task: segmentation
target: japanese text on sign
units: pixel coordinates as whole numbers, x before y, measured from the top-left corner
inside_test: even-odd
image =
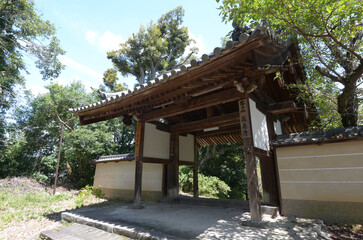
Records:
[[[244,99],[239,101],[240,120],[241,130],[242,138],[250,138],[251,136],[250,130],[249,113],[248,109],[249,111],[248,100],[246,99]]]

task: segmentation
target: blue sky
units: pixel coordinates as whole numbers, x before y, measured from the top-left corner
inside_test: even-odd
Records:
[[[156,21],[163,14],[181,5],[185,9],[184,26],[188,27],[191,36],[196,40],[196,44],[200,50],[200,54],[212,52],[214,48],[221,45],[221,40],[232,28],[231,23],[225,24],[219,15],[218,4],[212,0],[181,0],[139,1],[105,0],[101,1],[89,0],[35,0],[35,6],[43,16],[57,27],[57,35],[63,48],[67,53],[59,58],[66,67],[56,81],[60,84],[68,84],[75,80],[81,80],[89,91],[91,87],[97,88],[102,82],[102,75],[105,70],[112,67],[111,61],[106,58],[106,52],[115,48],[132,34],[139,30],[140,25],[147,25],[151,20]],[[30,75],[24,74],[26,81],[26,87],[35,94],[47,92],[43,86],[49,83],[42,80],[38,70],[33,64],[34,59],[27,57],[26,59]],[[120,82],[125,82],[131,89],[136,82],[133,78],[126,78],[119,76]]]

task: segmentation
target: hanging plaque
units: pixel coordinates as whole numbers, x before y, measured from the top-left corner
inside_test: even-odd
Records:
[[[249,113],[248,99],[244,99],[239,101],[239,108],[240,122],[242,138],[250,138],[251,136],[250,120]]]

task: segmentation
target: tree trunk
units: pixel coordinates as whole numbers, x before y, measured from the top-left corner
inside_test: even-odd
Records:
[[[355,91],[356,91],[356,82],[354,81],[349,82],[349,79],[342,92],[338,97],[337,99],[338,107],[338,113],[340,114],[342,121],[343,127],[357,126],[358,118],[358,98]]]

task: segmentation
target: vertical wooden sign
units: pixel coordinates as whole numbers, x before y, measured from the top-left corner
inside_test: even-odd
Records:
[[[248,100],[247,99],[243,99],[239,101],[240,121],[242,138],[251,138],[250,119],[249,115],[249,111]]]
[[[138,157],[140,154],[140,150],[141,136],[142,122],[138,122],[137,125],[136,131],[135,146],[135,157]]]
[[[256,221],[262,221],[262,216],[261,207],[259,198],[258,181],[256,166],[256,162],[253,147],[252,128],[251,124],[249,104],[249,99],[247,95],[246,98],[239,101],[239,108],[241,131],[243,142],[244,153],[246,164],[246,170],[248,186],[250,212],[251,216],[251,220]]]

